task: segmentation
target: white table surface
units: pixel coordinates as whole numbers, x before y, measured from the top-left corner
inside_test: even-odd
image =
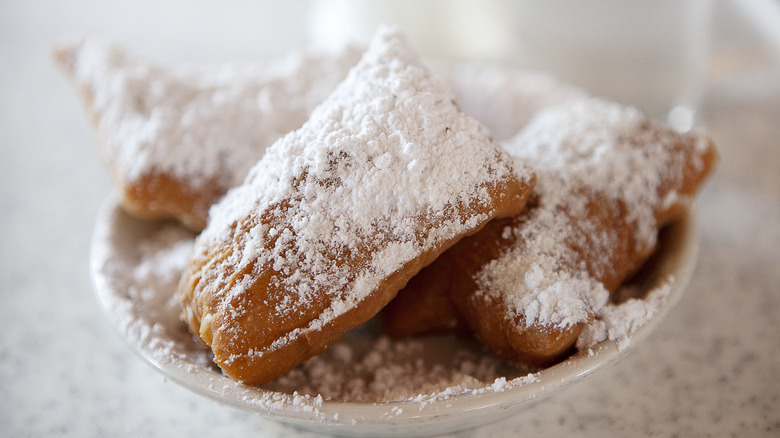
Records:
[[[87,266],[90,238],[98,207],[113,188],[98,157],[95,138],[74,91],[53,66],[47,50],[59,36],[87,31],[110,35],[135,50],[167,62],[217,62],[275,57],[305,43],[305,2],[220,2],[114,1],[76,0],[67,2],[26,1],[0,3],[0,371],[0,436],[157,437],[184,436],[315,436],[263,418],[221,406],[166,381],[131,352],[115,334],[94,299]],[[780,436],[780,115],[780,56],[756,34],[748,33],[731,13],[717,19],[715,52],[704,105],[697,124],[709,130],[719,146],[723,161],[700,197],[701,248],[697,270],[686,294],[660,327],[625,359],[515,416],[456,436]]]

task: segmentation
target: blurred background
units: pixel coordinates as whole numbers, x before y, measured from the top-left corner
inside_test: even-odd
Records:
[[[311,436],[260,418],[226,408],[164,382],[119,341],[92,296],[88,262],[90,241],[97,209],[113,188],[97,154],[96,138],[76,94],[49,58],[51,45],[63,36],[91,33],[110,37],[132,50],[166,64],[205,64],[273,60],[297,49],[335,45],[351,39],[363,44],[381,21],[403,27],[415,47],[427,58],[492,62],[545,70],[622,103],[636,105],[655,118],[670,121],[677,129],[706,128],[721,149],[721,166],[699,201],[703,244],[698,271],[684,300],[658,331],[623,363],[525,413],[463,436],[563,436],[572,429],[587,435],[710,435],[779,436],[780,389],[776,382],[780,361],[780,278],[777,269],[780,251],[780,0],[368,0],[218,1],[120,0],[1,0],[0,5],[0,324],[0,436],[241,436]]]
[[[13,39],[25,38],[37,43],[41,54],[58,36],[76,33],[95,33],[109,36],[135,50],[167,63],[211,63],[274,59],[296,48],[337,46],[347,41],[365,43],[381,22],[401,26],[423,56],[445,59],[495,61],[548,71],[600,95],[638,106],[654,118],[667,118],[682,129],[689,129],[713,63],[744,63],[744,56],[731,52],[726,60],[714,56],[713,44],[749,45],[753,54],[762,43],[776,63],[780,41],[780,1],[776,0],[536,0],[372,0],[290,0],[285,2],[228,0],[223,2],[189,1],[130,2],[85,0],[65,5],[42,1],[3,2],[1,22],[4,48],[13,56]],[[13,57],[5,64],[13,69]]]

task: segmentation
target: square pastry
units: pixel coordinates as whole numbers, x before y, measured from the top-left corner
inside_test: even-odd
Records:
[[[250,171],[246,180],[212,208],[208,225],[196,241],[192,257],[181,281],[178,294],[189,329],[213,350],[214,360],[230,378],[254,385],[266,382],[325,350],[350,330],[375,316],[417,272],[466,235],[475,233],[491,220],[520,214],[536,180],[533,173],[495,144],[487,128],[461,112],[447,86],[426,69],[398,31],[384,27],[377,32],[360,61],[299,129],[280,138]]]

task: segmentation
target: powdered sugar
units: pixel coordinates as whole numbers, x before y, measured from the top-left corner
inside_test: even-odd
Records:
[[[134,348],[146,350],[152,359],[158,363],[168,364],[177,361],[184,361],[192,367],[212,367],[212,362],[203,349],[193,343],[191,334],[182,326],[179,318],[180,306],[173,293],[186,263],[194,239],[191,232],[172,224],[160,225],[144,230],[143,234],[133,235],[132,219],[119,210],[114,210],[97,231],[92,250],[93,272],[101,274],[95,276],[98,295],[112,317],[119,331],[124,334]],[[127,253],[117,253],[117,247],[127,248]]]
[[[358,59],[360,51],[347,47],[337,53],[296,53],[273,65],[230,65],[195,67],[167,67],[138,57],[109,41],[94,36],[63,43],[58,49],[74,80],[88,96],[104,150],[104,156],[122,181],[136,181],[148,174],[165,174],[184,181],[197,190],[205,184],[217,184],[225,190],[241,182],[249,168],[259,159],[265,148],[282,135],[302,124],[312,109],[328,95]]]
[[[494,357],[484,354],[476,343],[448,336],[425,339],[392,340],[381,336],[376,338],[368,328],[362,328],[321,355],[312,359],[263,387],[284,392],[296,390],[303,394],[322,395],[324,399],[354,402],[364,402],[441,399],[468,392],[496,389],[504,386],[514,379],[526,379],[530,371],[514,367]]]
[[[276,341],[273,348],[307,332],[319,330],[325,323],[355,307],[386,278],[419,255],[484,223],[492,212],[490,188],[510,179],[530,181],[532,173],[501,152],[482,125],[459,112],[447,87],[423,68],[400,34],[387,28],[377,34],[361,61],[300,129],[289,133],[269,148],[261,161],[251,170],[244,184],[230,191],[224,199],[211,209],[210,223],[197,240],[200,247],[237,245],[238,250],[220,263],[238,273],[251,264],[256,274],[264,270],[274,271],[272,279],[290,293],[278,309],[280,319],[287,312],[305,310],[322,293],[330,295],[330,306],[305,326],[294,329]],[[210,292],[230,297],[244,295],[246,284],[239,280],[228,291],[214,290]],[[234,224],[244,222],[248,217],[253,225],[234,237]],[[351,260],[351,254],[368,254],[369,260]]]
[[[238,383],[225,378],[214,379],[208,390],[213,393],[229,393],[240,390],[242,403],[262,411],[294,410],[320,416],[323,403],[330,400],[350,402],[412,401],[419,404],[414,410],[421,409],[430,403],[444,402],[464,394],[482,394],[505,391],[544,381],[543,374],[511,365],[489,354],[476,343],[453,336],[436,336],[412,339],[394,340],[380,336],[373,321],[351,333],[327,351],[257,390],[249,390]],[[200,372],[204,370],[218,377],[219,370],[213,365],[209,352],[196,344],[185,326],[178,318],[178,307],[174,301],[175,280],[181,273],[193,241],[192,233],[176,226],[140,222],[129,217],[115,206],[99,222],[101,226],[92,245],[98,296],[120,331],[135,349],[149,354],[153,362],[164,369],[173,363],[184,364],[184,372]],[[637,328],[651,319],[664,304],[676,280],[670,277],[649,291],[637,291],[623,304],[607,304],[597,316],[597,322],[583,332],[577,346],[584,351],[605,339],[618,340],[623,347]],[[409,411],[398,408],[387,415],[400,415]]]
[[[626,348],[629,344],[632,336],[636,331],[650,320],[662,306],[671,292],[671,284],[676,280],[669,278],[664,284],[652,289],[645,297],[633,298],[619,304],[609,303],[598,311],[595,321],[584,329],[577,340],[576,347],[581,350],[588,349],[605,340],[617,341],[619,348]]]
[[[612,273],[614,260],[609,254],[614,253],[623,240],[622,227],[626,226],[632,236],[630,252],[646,255],[655,246],[658,226],[655,213],[669,199],[659,199],[662,173],[675,163],[671,156],[671,142],[676,139],[647,128],[645,118],[635,109],[592,98],[574,100],[540,112],[517,136],[506,143],[507,150],[525,160],[537,171],[539,206],[528,211],[514,230],[519,243],[497,259],[484,266],[478,274],[479,292],[503,299],[516,316],[521,316],[526,325],[556,326],[564,328],[587,321],[607,303],[609,294],[599,279],[608,277]],[[626,217],[614,225],[620,228],[610,228],[598,217],[587,220],[589,204],[593,202],[608,212],[607,217]],[[588,255],[588,266],[574,247],[584,248]],[[683,173],[678,167],[670,172]]]
[[[673,159],[673,145],[680,139],[674,134],[648,128],[646,118],[636,109],[594,98],[577,100],[540,112],[534,121],[509,142],[507,147],[522,157],[527,157],[535,168],[552,170],[565,175],[565,179],[550,180],[542,187],[546,197],[567,197],[572,188],[585,187],[603,194],[610,199],[620,200],[633,227],[637,248],[653,247],[657,234],[655,211],[665,202],[677,199],[674,191],[667,193],[667,200],[659,199],[662,172],[677,178],[683,178],[685,161]],[[701,155],[692,154],[699,160]],[[565,200],[554,200],[557,204]]]
[[[172,298],[176,279],[186,261],[185,251],[192,243],[192,234],[173,226],[140,225],[116,209],[109,222],[115,227],[96,236],[93,254],[100,280],[96,285],[102,302],[135,349],[150,351],[157,362],[168,363],[179,360],[193,370],[205,370],[215,374],[214,393],[226,392],[224,387],[241,388],[244,402],[264,411],[290,409],[319,416],[319,412],[326,400],[369,401],[408,400],[417,402],[422,406],[462,395],[505,391],[544,380],[542,375],[509,366],[472,345],[456,344],[455,360],[445,361],[443,366],[428,366],[410,358],[420,355],[427,357],[436,356],[435,346],[448,342],[439,338],[419,340],[391,341],[370,332],[367,338],[359,333],[349,336],[330,350],[268,385],[269,391],[255,390],[219,377],[207,351],[197,346],[178,317]],[[637,328],[655,316],[669,292],[668,285],[650,291],[647,299],[638,298],[623,305],[590,303],[591,308],[600,308],[595,324],[584,332],[578,345],[586,349],[603,339],[627,340]],[[546,280],[540,273],[541,262],[537,260],[522,280],[530,288],[541,288]],[[377,168],[394,165],[379,154],[370,162]],[[290,230],[269,228],[257,231],[280,236]],[[388,409],[389,415],[401,416],[410,410],[397,408]],[[410,170],[419,164],[413,160],[405,165]],[[504,238],[510,238],[514,230],[507,227]],[[140,226],[151,228],[134,231]]]
[[[508,252],[502,258],[494,260],[484,266],[478,274],[478,281],[481,292],[504,299],[508,303],[512,318],[520,318],[528,326],[539,325],[565,328],[587,320],[592,313],[591,304],[602,305],[608,299],[608,294],[601,284],[594,280],[584,271],[566,271],[555,251],[570,251],[561,244],[547,244],[547,239],[535,239],[540,234],[537,229],[535,234],[530,232],[526,234],[526,245]],[[546,228],[552,230],[553,234],[565,232],[563,227]]]

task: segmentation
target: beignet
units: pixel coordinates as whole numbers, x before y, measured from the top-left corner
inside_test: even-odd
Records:
[[[494,218],[519,214],[534,184],[534,174],[500,149],[483,126],[460,111],[447,87],[427,71],[399,33],[385,27],[376,34],[360,62],[302,126],[274,143],[240,186],[232,190],[212,209],[209,224],[197,239],[191,260],[182,278],[178,295],[183,306],[183,317],[192,332],[213,350],[214,360],[229,377],[250,384],[264,383],[323,351],[350,330],[374,316],[413,275],[464,236],[472,234]]]
[[[477,234],[463,240],[416,276],[383,313],[386,333],[399,336],[468,328],[498,356],[536,366],[548,365],[570,349],[585,326],[607,302],[610,293],[641,266],[655,248],[659,228],[683,214],[716,162],[716,151],[709,137],[692,133],[683,135],[651,122],[634,109],[593,98],[574,100],[540,112],[519,134],[504,144],[508,152],[526,162],[537,174],[537,186],[526,211],[516,217],[493,221]],[[422,308],[425,302],[438,302],[437,308]],[[449,298],[451,305],[439,304]]]
[[[99,137],[100,151],[104,162],[119,191],[121,204],[128,213],[147,219],[172,218],[197,231],[205,226],[210,206],[223,196],[228,189],[241,183],[252,165],[259,160],[267,146],[286,133],[301,126],[313,108],[331,92],[361,56],[359,50],[349,47],[335,53],[297,53],[270,65],[235,65],[188,67],[160,65],[131,53],[118,45],[95,37],[87,37],[60,44],[55,50],[55,58],[67,76],[80,91]]]

